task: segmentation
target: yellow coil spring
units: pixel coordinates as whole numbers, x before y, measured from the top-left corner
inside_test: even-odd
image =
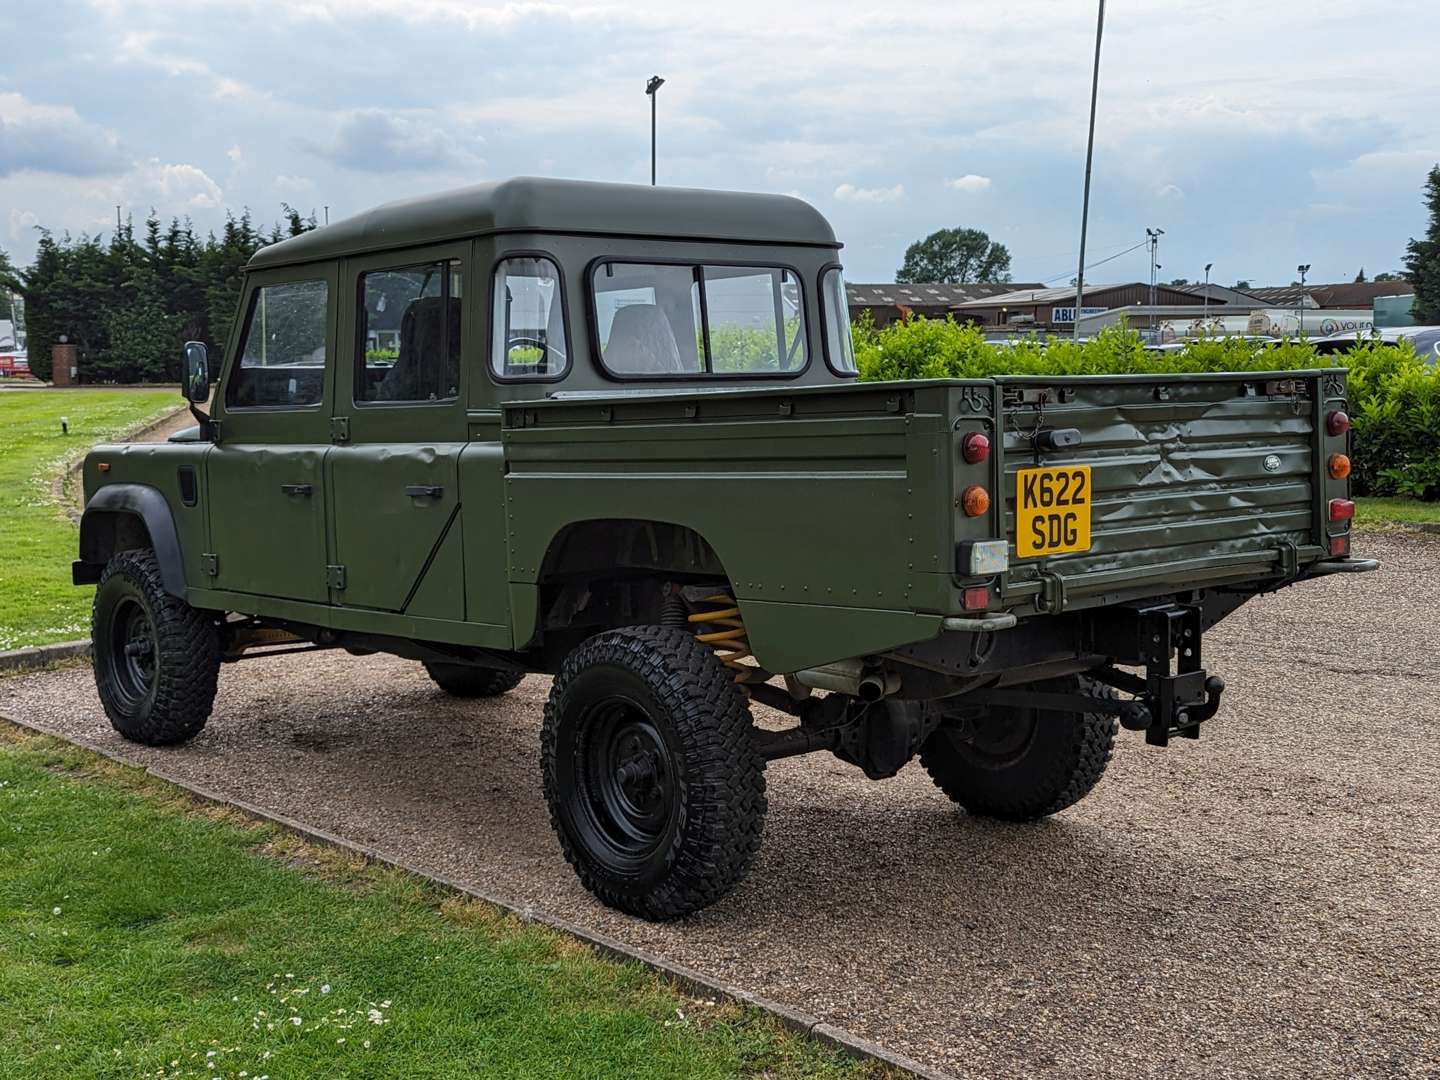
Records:
[[[719,609],[688,615],[689,624],[708,624],[722,629],[696,635],[697,640],[711,646],[724,664],[736,672],[735,681],[743,683],[759,670],[739,661],[752,656],[740,610],[733,597],[725,594],[718,594],[703,598],[701,603],[725,605]]]

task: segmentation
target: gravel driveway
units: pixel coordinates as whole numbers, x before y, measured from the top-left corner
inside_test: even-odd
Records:
[[[462,703],[444,697],[413,662],[330,652],[226,667],[212,725],[188,747],[159,751],[123,744],[102,716],[87,668],[0,680],[0,711],[109,748],[488,890],[553,912],[797,1007],[940,1069],[968,1077],[1440,1076],[1440,536],[1393,532],[1363,536],[1356,551],[1385,561],[1379,574],[1332,578],[1254,601],[1210,635],[1206,664],[1229,681],[1226,705],[1200,738],[1159,750],[1124,732],[1108,775],[1086,802],[1039,826],[1016,826],[969,819],[946,801],[914,763],[893,780],[873,784],[829,755],[780,761],[769,768],[770,818],[758,868],[734,897],[679,925],[651,926],[602,908],[581,889],[559,854],[540,796],[536,743],[547,679],[533,676],[500,702]]]

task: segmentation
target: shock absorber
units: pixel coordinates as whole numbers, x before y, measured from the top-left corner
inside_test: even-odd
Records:
[[[746,635],[746,631],[738,605],[732,596],[721,592],[703,598],[697,603],[719,606],[688,615],[689,624],[706,624],[717,629],[697,634],[695,639],[712,647],[721,661],[735,672],[735,682],[743,683],[762,673],[758,669],[739,661],[753,656]]]

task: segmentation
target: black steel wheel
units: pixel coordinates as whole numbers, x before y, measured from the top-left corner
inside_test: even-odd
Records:
[[[524,677],[523,672],[512,671],[461,664],[453,664],[427,661],[423,663],[426,672],[440,689],[453,696],[465,698],[481,698],[499,696],[516,687]]]
[[[963,697],[956,713],[933,732],[921,749],[920,762],[945,794],[971,814],[1015,821],[1030,821],[1054,814],[1080,801],[1098,783],[1110,758],[1117,725],[1115,718],[1101,713],[1067,714],[1027,708],[990,708],[979,714],[963,711]],[[1034,684],[1035,690],[1114,697],[1114,690],[1089,680],[1073,676]]]
[[[551,818],[565,854],[585,886],[606,904],[654,921],[681,917],[719,900],[743,881],[758,851],[765,812],[763,761],[755,748],[748,703],[714,653],[680,628],[636,627],[602,633],[580,645],[566,660],[551,689],[542,734],[542,771]]]
[[[124,738],[150,745],[170,745],[190,739],[204,727],[214,703],[221,654],[217,620],[164,591],[156,557],[147,549],[120,552],[109,561],[98,585],[92,611],[92,651],[97,690],[110,723]]]

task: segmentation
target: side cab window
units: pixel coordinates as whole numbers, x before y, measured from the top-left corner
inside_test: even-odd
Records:
[[[329,286],[322,278],[266,284],[253,292],[246,315],[238,358],[226,390],[226,408],[306,408],[319,405],[323,399],[327,353]]]

